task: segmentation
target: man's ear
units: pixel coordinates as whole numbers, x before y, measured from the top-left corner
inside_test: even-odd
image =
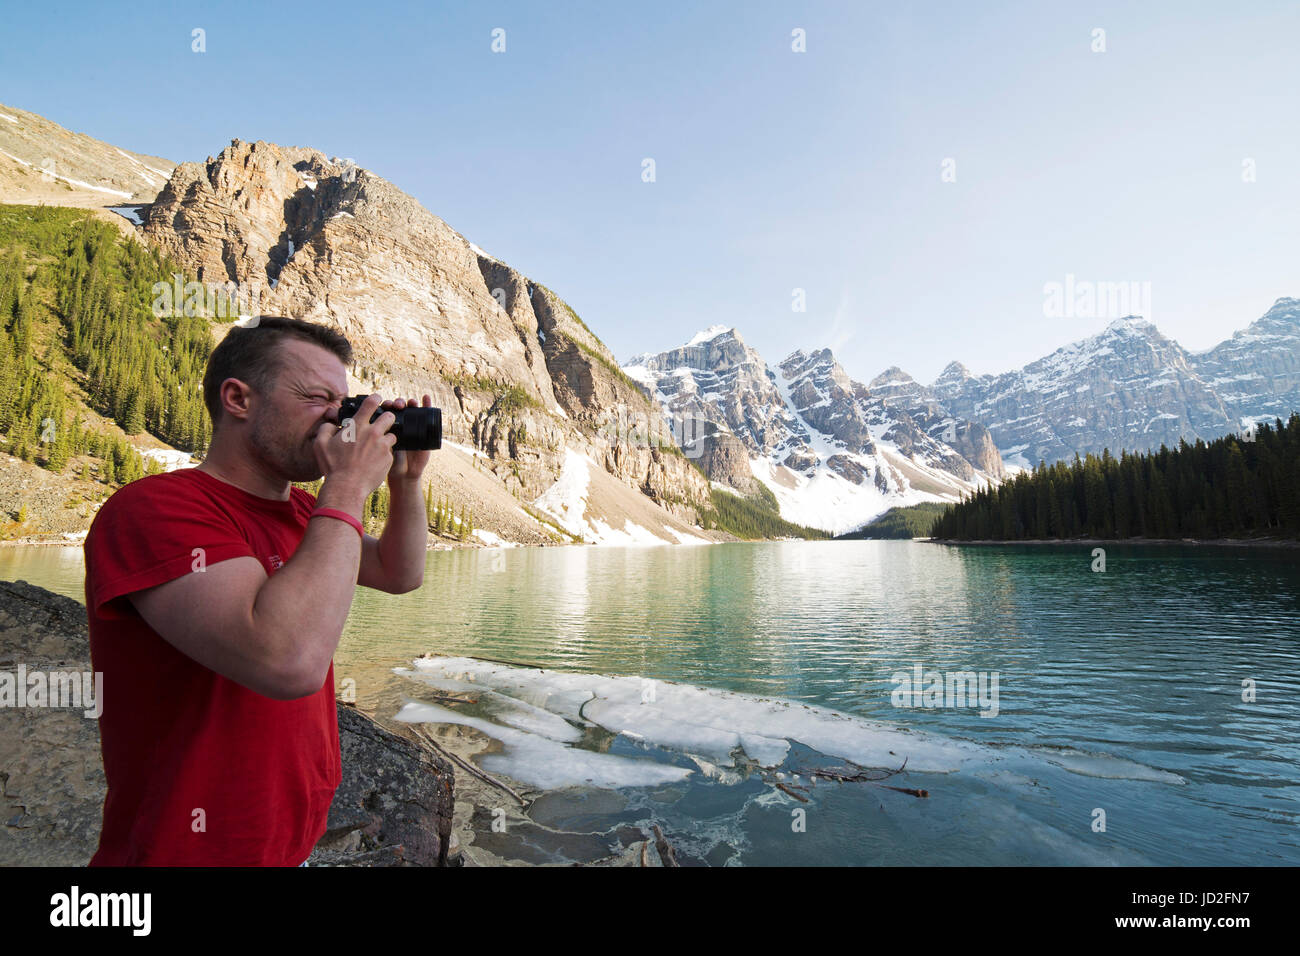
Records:
[[[225,379],[221,384],[219,394],[223,416],[228,416],[242,421],[247,419],[250,413],[253,400],[253,389],[245,382],[234,377]]]

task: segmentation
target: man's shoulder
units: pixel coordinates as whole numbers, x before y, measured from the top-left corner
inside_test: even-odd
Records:
[[[112,516],[128,511],[145,515],[155,514],[169,503],[181,498],[193,499],[197,484],[193,476],[185,473],[197,471],[194,467],[145,476],[122,486],[109,496],[97,510],[91,526],[109,521]]]
[[[198,487],[194,477],[199,469],[191,467],[144,476],[122,486],[107,499],[101,509],[115,502],[119,505],[141,499],[164,495],[172,495],[183,489]]]

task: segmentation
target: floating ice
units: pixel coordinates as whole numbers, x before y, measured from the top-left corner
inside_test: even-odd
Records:
[[[1051,764],[1080,775],[1176,784],[1185,782],[1180,776],[1109,755],[1067,749],[995,747],[902,728],[809,704],[637,677],[569,673],[521,667],[463,657],[418,659],[411,670],[396,671],[444,691],[473,692],[491,719],[471,717],[443,708],[409,704],[397,715],[401,720],[459,723],[474,727],[506,745],[506,752],[486,758],[503,774],[542,787],[596,780],[677,779],[690,772],[651,761],[593,753],[568,746],[582,737],[578,727],[594,725],[650,749],[683,754],[702,767],[736,768],[738,757],[770,769],[782,765],[794,740],[823,754],[872,768],[898,768],[906,760],[907,771],[948,773],[971,767],[983,769],[1013,756]]]
[[[484,719],[467,716],[435,705],[408,703],[395,716],[396,720],[415,723],[429,722],[459,724],[479,730],[504,744],[507,753],[490,755],[480,760],[484,770],[508,775],[514,779],[545,789],[584,784],[609,789],[624,787],[655,786],[684,779],[691,771],[685,768],[573,748],[546,737],[499,725]]]

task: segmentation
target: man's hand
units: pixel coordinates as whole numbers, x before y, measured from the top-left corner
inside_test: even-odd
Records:
[[[393,450],[393,463],[388,473],[389,486],[404,481],[418,483],[431,457],[431,450]],[[414,398],[408,399],[399,398],[383,403],[381,407],[395,411],[399,411],[407,406],[433,408],[432,396],[426,393],[423,397],[422,404],[417,402]]]
[[[359,492],[363,498],[377,488],[386,471],[391,472],[394,455],[391,449],[398,439],[388,431],[395,421],[394,412],[384,411],[372,424],[371,419],[380,404],[380,394],[373,393],[364,399],[351,425],[342,428],[343,423],[323,423],[312,442],[317,461],[325,480],[322,491],[342,485]]]
[[[357,584],[391,593],[404,593],[421,587],[427,557],[428,519],[421,489],[421,477],[431,457],[431,450],[392,451],[393,463],[387,475],[390,492],[390,512],[383,532],[379,539],[364,535]],[[396,399],[382,404],[383,408],[396,412],[406,407],[434,407],[432,396],[426,393],[421,406],[413,399]]]

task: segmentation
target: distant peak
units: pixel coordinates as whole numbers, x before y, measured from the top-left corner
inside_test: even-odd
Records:
[[[888,368],[881,373],[873,380],[873,384],[878,383],[898,381],[904,381],[911,382],[915,380],[905,371],[896,365]]]
[[[973,377],[967,368],[960,361],[951,361],[943,370],[935,382],[960,381]]]
[[[1265,317],[1294,316],[1300,315],[1300,299],[1288,297],[1279,297],[1265,315]]]
[[[723,334],[735,330],[730,327],[720,324],[715,324],[702,331],[696,333],[694,337],[685,344],[688,346],[695,346],[711,340]]]
[[[1129,315],[1112,320],[1107,327],[1107,331],[1118,331],[1122,332],[1135,331],[1149,329],[1154,329],[1154,325],[1140,316],[1134,315]]]

